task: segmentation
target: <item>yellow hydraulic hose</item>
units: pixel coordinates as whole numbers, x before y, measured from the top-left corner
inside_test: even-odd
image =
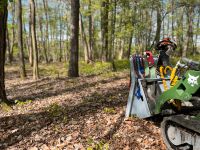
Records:
[[[166,91],[168,89],[166,81],[164,75],[164,67],[162,65],[159,69],[161,78],[163,83],[164,90]]]
[[[176,72],[178,67],[178,65],[177,64],[174,68],[170,67],[171,66],[166,66],[165,69],[162,65],[159,69],[160,69],[160,74],[163,84],[164,89],[165,91],[168,90],[167,84],[165,78],[164,79],[164,74],[168,74],[167,73],[168,68],[171,72],[170,79],[170,83],[171,87],[175,85],[178,80],[178,76],[176,76]],[[172,100],[174,99],[170,100],[170,101],[173,105],[177,107],[178,111],[179,110],[181,109],[181,105],[180,101],[176,100]],[[180,62],[176,63],[178,64]]]

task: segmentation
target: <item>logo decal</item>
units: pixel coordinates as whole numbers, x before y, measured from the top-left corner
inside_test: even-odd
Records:
[[[196,76],[196,77],[189,74],[188,73],[189,77],[188,80],[188,84],[190,84],[193,88],[194,85],[198,85],[197,79],[198,81],[199,76]]]

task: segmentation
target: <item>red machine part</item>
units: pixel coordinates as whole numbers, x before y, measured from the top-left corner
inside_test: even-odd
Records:
[[[154,61],[152,52],[150,51],[145,51],[145,55],[147,56],[147,60],[149,64],[149,66],[153,66],[154,65]]]

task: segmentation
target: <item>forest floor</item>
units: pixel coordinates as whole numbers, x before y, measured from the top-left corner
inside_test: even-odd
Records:
[[[159,123],[154,122],[150,120],[144,120],[133,117],[126,119],[124,117],[127,101],[129,89],[129,71],[127,70],[115,72],[107,71],[102,73],[86,75],[82,74],[80,78],[70,78],[58,74],[54,76],[43,77],[47,75],[45,74],[37,81],[32,80],[30,69],[28,72],[28,76],[25,80],[21,80],[18,75],[17,67],[6,66],[6,87],[8,98],[16,102],[11,108],[1,104],[0,111],[0,149],[18,150],[22,149],[37,150],[50,150],[48,149],[57,150],[61,149],[72,150],[91,150],[93,149],[104,150],[108,149],[115,150],[121,149],[126,150],[141,150],[145,149],[154,150],[166,150],[165,146],[162,141],[160,133]],[[54,73],[65,68],[63,66],[55,65],[59,67]]]

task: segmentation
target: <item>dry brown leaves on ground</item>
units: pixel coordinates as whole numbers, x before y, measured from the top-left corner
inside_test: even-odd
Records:
[[[128,73],[116,73],[112,76],[108,77],[100,76],[80,77],[76,79],[66,78],[43,78],[37,81],[27,79],[24,81],[14,78],[10,78],[6,80],[8,98],[16,101],[18,103],[13,106],[11,110],[0,109],[0,149],[18,150],[23,149],[37,150],[64,149],[68,150],[101,149],[107,149],[116,150],[120,149],[125,150],[141,150],[145,149],[154,150],[164,150],[165,148],[161,139],[160,130],[153,122],[136,118],[124,119],[125,108],[126,106],[128,94],[128,81],[129,83]]]

